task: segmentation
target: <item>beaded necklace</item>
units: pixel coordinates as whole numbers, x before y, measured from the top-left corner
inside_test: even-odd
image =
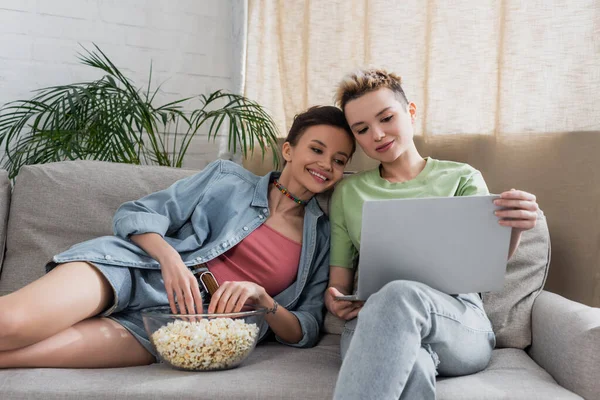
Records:
[[[274,184],[278,189],[282,193],[287,197],[291,199],[298,204],[302,205],[306,205],[307,201],[302,200],[294,196],[276,179],[275,178],[274,183]]]

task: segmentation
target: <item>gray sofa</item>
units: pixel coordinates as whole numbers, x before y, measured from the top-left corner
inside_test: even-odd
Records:
[[[498,346],[488,367],[478,374],[456,378],[438,378],[438,399],[600,399],[600,309],[583,305],[542,289],[548,273],[549,253],[548,231],[544,215],[540,213],[540,222],[534,232],[529,232],[517,254],[508,266],[505,290],[483,299],[498,336]],[[43,369],[0,370],[0,399],[168,399],[330,399],[340,365],[338,346],[342,323],[327,314],[323,338],[314,349],[294,349],[272,342],[262,343],[242,366],[231,371],[200,373],[175,371],[161,364],[131,368],[79,370]],[[111,217],[120,203],[162,188],[194,171],[81,161],[23,167],[12,190],[4,172],[0,172],[0,246],[6,242],[6,252],[0,251],[0,295],[8,294],[42,275],[45,262],[54,254],[76,242],[111,233]],[[327,196],[320,198],[323,207],[327,208]]]

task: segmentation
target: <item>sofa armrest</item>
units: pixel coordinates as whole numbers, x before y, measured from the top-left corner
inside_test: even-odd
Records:
[[[600,309],[587,306],[543,290],[534,303],[532,317],[532,345],[529,351],[530,356],[543,368],[562,386],[587,399],[598,399],[600,392]]]

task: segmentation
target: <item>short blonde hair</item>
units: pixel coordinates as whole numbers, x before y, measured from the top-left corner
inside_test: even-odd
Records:
[[[338,85],[336,92],[335,101],[338,106],[343,110],[348,102],[352,100],[360,97],[369,92],[377,90],[381,88],[387,88],[393,91],[397,98],[405,107],[409,104],[401,85],[402,79],[400,76],[382,69],[376,68],[358,70],[347,75],[343,79]]]

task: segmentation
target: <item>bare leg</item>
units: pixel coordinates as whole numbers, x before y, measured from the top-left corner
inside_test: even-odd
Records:
[[[103,368],[145,365],[155,362],[154,358],[126,329],[116,322],[107,318],[93,318],[80,322],[51,337],[29,346],[19,349],[0,352],[0,368],[32,368],[36,367],[59,368]]]
[[[85,319],[95,316],[107,308],[113,298],[112,288],[104,276],[93,266],[84,262],[74,262],[59,265],[49,273],[37,280],[17,291],[8,295],[0,297],[0,351],[22,348],[54,335]]]

